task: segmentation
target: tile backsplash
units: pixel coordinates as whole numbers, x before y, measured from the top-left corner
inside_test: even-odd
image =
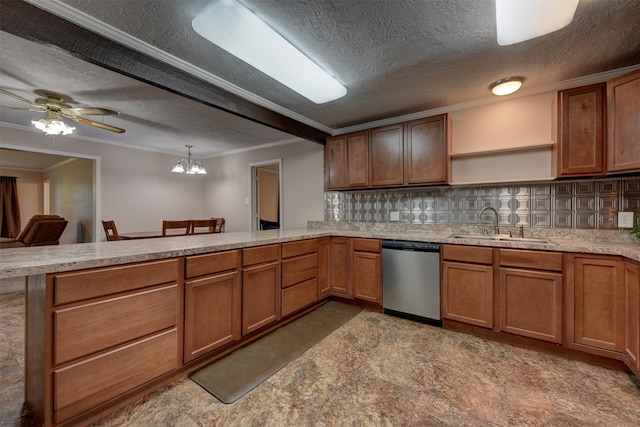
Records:
[[[479,214],[483,207],[492,206],[498,211],[500,226],[519,226],[547,228],[594,229],[612,230],[617,228],[617,211],[640,209],[640,176],[634,175],[629,177],[565,180],[548,182],[508,183],[477,185],[410,188],[334,192],[324,192],[324,221],[420,224],[444,224],[455,225],[478,224],[492,224],[494,220],[493,213],[487,212],[480,219]]]

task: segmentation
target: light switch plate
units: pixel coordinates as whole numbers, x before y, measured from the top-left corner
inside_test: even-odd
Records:
[[[399,221],[399,211],[394,211],[390,212],[390,220],[393,221]]]
[[[618,212],[618,227],[621,228],[633,228],[634,224],[634,212]]]

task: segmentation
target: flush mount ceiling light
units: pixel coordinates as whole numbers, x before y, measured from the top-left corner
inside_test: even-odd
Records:
[[[497,42],[502,46],[510,45],[531,39],[556,31],[568,25],[573,19],[579,0],[495,0],[496,8]]]
[[[519,90],[522,85],[524,79],[519,77],[507,77],[498,80],[490,85],[490,89],[494,95],[502,96],[511,94]]]
[[[61,114],[49,110],[47,113],[47,118],[44,118],[37,121],[33,120],[31,121],[34,126],[48,135],[71,135],[76,128],[67,125],[62,119]]]
[[[249,10],[234,0],[220,0],[212,3],[193,19],[192,27],[199,35],[317,104],[325,103],[342,97],[347,93],[347,89]]]
[[[178,162],[173,168],[171,172],[175,173],[186,174],[207,174],[206,170],[201,164],[201,163],[192,158],[191,151],[192,145],[185,145],[188,150],[188,155],[187,160],[181,158]]]

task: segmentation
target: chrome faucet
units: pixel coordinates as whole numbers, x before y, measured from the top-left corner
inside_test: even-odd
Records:
[[[495,215],[495,234],[500,234],[499,227],[499,222],[498,213],[495,208],[491,207],[492,206],[487,206],[482,209],[480,213],[480,218],[486,210],[488,210],[492,211]]]

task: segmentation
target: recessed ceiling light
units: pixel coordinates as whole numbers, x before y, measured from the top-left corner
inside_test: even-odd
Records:
[[[199,35],[317,104],[325,103],[342,97],[347,94],[347,89],[249,10],[234,0],[219,0],[210,4],[192,20],[192,27]]]
[[[573,19],[579,0],[495,0],[496,10],[496,16],[497,38],[498,44],[503,46],[517,43],[538,37],[558,30],[568,25]]]
[[[519,77],[507,77],[498,80],[490,85],[490,88],[493,94],[500,96],[508,95],[513,93],[520,89],[522,85],[524,79]]]

